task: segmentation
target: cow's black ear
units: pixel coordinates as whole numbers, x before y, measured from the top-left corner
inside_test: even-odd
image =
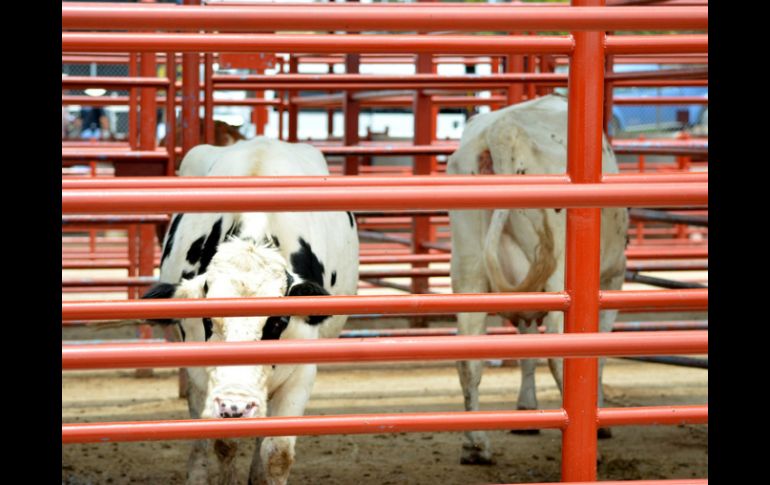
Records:
[[[144,299],[158,299],[173,298],[178,286],[178,285],[166,283],[158,283],[149,289],[141,298]],[[178,320],[174,319],[147,319],[148,322],[157,324],[168,325],[178,323]]]
[[[294,285],[290,287],[287,296],[328,296],[329,294],[323,287],[314,282],[310,281],[305,281]]]
[[[178,285],[166,283],[158,283],[151,288],[140,298],[145,299],[150,299],[173,298],[178,286]]]
[[[329,294],[323,287],[311,281],[305,281],[291,286],[286,296],[328,296]],[[317,325],[321,323],[326,319],[329,318],[329,315],[311,315],[307,317],[307,323],[311,325]]]

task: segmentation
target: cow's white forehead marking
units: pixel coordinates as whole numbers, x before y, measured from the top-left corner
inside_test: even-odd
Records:
[[[221,243],[207,270],[207,280],[209,287],[210,296],[214,297],[220,293],[238,293],[230,296],[282,296],[285,292],[287,263],[278,250],[274,246],[247,240],[234,238]]]

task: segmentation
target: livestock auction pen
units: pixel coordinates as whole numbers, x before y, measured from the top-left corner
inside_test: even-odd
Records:
[[[128,89],[127,98],[95,102],[75,94],[63,95],[63,104],[126,103],[130,120],[127,142],[63,142],[63,228],[78,234],[63,239],[63,270],[125,268],[128,277],[63,281],[62,321],[67,329],[88,322],[153,318],[305,314],[312,310],[380,319],[379,328],[337,340],[199,344],[155,341],[146,326],[139,342],[63,343],[63,469],[70,483],[182,483],[187,458],[176,441],[200,438],[297,435],[346,435],[345,440],[327,442],[319,436],[300,438],[290,481],[304,483],[473,483],[592,482],[609,478],[632,479],[621,483],[706,483],[706,379],[704,370],[665,366],[652,382],[640,370],[655,365],[622,360],[604,376],[626,392],[608,396],[611,407],[597,408],[597,358],[708,354],[708,325],[684,321],[619,325],[616,330],[657,330],[597,333],[600,308],[631,312],[704,312],[708,305],[708,290],[699,283],[644,277],[642,270],[707,270],[707,141],[701,138],[613,140],[613,149],[639,158],[616,175],[601,175],[602,133],[612,109],[613,87],[625,84],[705,83],[706,69],[689,68],[634,75],[613,73],[611,64],[625,58],[669,59],[678,65],[707,61],[708,3],[697,1],[659,8],[598,0],[574,0],[571,5],[547,4],[410,3],[406,4],[209,2],[184,1],[185,5],[62,3],[62,61],[126,63],[128,77],[62,77],[63,90],[96,86]],[[303,211],[354,210],[362,239],[361,295],[238,300],[136,301],[151,281],[159,258],[154,226],[167,224],[169,212]],[[448,276],[447,210],[500,208],[567,208],[565,291],[556,293],[446,295],[447,288],[430,280]],[[215,89],[256,92],[241,105],[251,106],[257,133],[268,132],[268,109],[277,109],[278,137],[298,142],[299,113],[304,105],[344,111],[344,139],[315,142],[332,161],[331,177],[216,179],[172,176],[181,155],[199,142],[200,93],[204,93],[204,140],[213,141]],[[495,109],[566,86],[569,93],[567,174],[449,177],[439,159],[456,150],[456,141],[434,139],[440,106],[483,105]],[[186,405],[177,399],[172,408],[153,407],[160,388],[176,390],[176,369],[183,366],[300,363],[335,364],[322,371],[305,417],[222,420],[183,420]],[[436,363],[468,359],[503,360],[565,356],[563,402],[546,374],[540,375],[542,411],[511,411],[510,368],[489,368],[482,392],[494,395],[495,409],[457,413],[460,393],[455,369]],[[534,310],[564,311],[564,335],[517,335],[503,327],[484,336],[455,336],[450,329],[428,328],[428,317],[462,311]],[[667,289],[599,290],[600,207],[632,207],[628,279]],[[411,106],[414,114],[414,142],[393,144],[359,139],[359,111],[366,106]],[[543,429],[540,435],[497,437],[498,466],[459,466],[460,438],[455,431]],[[284,74],[214,75],[213,63],[233,54],[289,54]],[[67,399],[89,388],[97,400],[126,391],[132,403],[106,413],[115,420],[80,419],[67,410],[83,406]],[[401,76],[359,74],[361,64],[413,60],[416,74]],[[174,133],[177,103],[181,103],[181,148],[170,135],[163,150],[156,147],[156,108],[165,106],[167,132]],[[653,426],[680,430],[680,434],[619,434],[599,446],[598,427]],[[442,61],[493,65],[490,75],[444,76],[434,70]],[[346,74],[300,75],[298,66],[321,59],[328,66],[345,63]],[[373,156],[414,156],[413,168],[365,163]],[[646,170],[644,158],[660,154],[676,156],[675,164]],[[126,293],[126,301],[85,301],[86,291],[99,298],[115,287]],[[156,369],[151,390],[124,369]],[[675,454],[670,448],[687,448],[673,465],[658,465],[656,454]],[[623,103],[701,103],[698,99],[619,100]],[[394,317],[410,317],[412,329],[386,329]],[[103,233],[104,226],[127,230],[126,239]],[[624,31],[687,31],[689,33],[636,35]],[[570,65],[568,76],[552,71],[565,58]],[[642,439],[654,440],[656,451],[644,455]],[[393,449],[401,462],[378,462]],[[105,174],[96,162],[112,162],[115,171]],[[182,84],[177,86],[177,56],[181,52]],[[662,405],[656,399],[673,390],[676,397]],[[68,167],[89,164],[89,177]],[[99,389],[117,378],[121,390]],[[492,97],[468,96],[467,91],[489,91]],[[376,404],[354,399],[360,389]],[[648,386],[643,399],[633,392],[635,386]],[[441,385],[454,378],[456,395]],[[157,62],[165,64],[165,76],[157,75]],[[123,468],[107,468],[105,461],[120,462]],[[372,435],[367,441],[354,441],[357,434]],[[565,32],[569,34],[524,35],[537,32]],[[282,95],[268,99],[268,89]]]

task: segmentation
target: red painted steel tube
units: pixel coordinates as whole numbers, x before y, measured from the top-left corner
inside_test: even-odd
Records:
[[[67,148],[62,151],[62,160],[94,160],[129,161],[134,160],[138,161],[165,160],[169,157],[167,150],[149,149],[145,149],[133,151],[129,151],[121,149],[107,149],[103,150],[85,149],[77,149]]]
[[[623,333],[567,334],[424,337],[260,341],[248,342],[195,342],[152,344],[115,344],[62,346],[62,370],[177,367],[220,365],[246,365],[391,361],[515,358],[576,357],[695,354],[708,353],[708,331],[672,331],[653,333]]]
[[[707,204],[708,186],[702,183],[672,184],[590,184],[565,185],[530,185],[512,186],[470,186],[397,187],[293,188],[291,199],[285,199],[285,190],[271,188],[258,190],[238,188],[224,189],[191,189],[184,191],[164,189],[117,189],[107,192],[99,190],[71,189],[62,191],[62,213],[216,212],[249,211],[299,211],[425,209],[485,209],[505,207],[527,208],[544,207],[608,207],[694,205]]]
[[[63,32],[62,37],[62,52],[78,52],[88,50],[99,52],[130,52],[175,50],[179,52],[289,52],[334,53],[343,50],[350,53],[387,53],[407,52],[471,54],[488,53],[529,52],[564,54],[570,53],[573,45],[572,38],[561,36],[516,37],[455,35],[447,36],[391,35],[363,35],[349,34],[345,36],[344,48],[340,43],[340,36],[332,34],[241,34],[111,33],[85,33]]]
[[[484,429],[562,429],[568,424],[568,417],[563,409],[530,411],[492,411],[378,414],[255,418],[251,419],[220,419],[99,423],[66,423],[62,425],[62,443],[108,442],[219,438],[233,438],[251,436],[314,435],[449,431]],[[707,406],[669,406],[660,409],[644,407],[630,408],[605,408],[599,411],[600,416],[612,416],[620,412],[644,424],[649,424],[650,413],[654,413],[671,424],[669,416],[675,416],[681,422],[702,424],[707,416]],[[641,481],[601,482],[635,485],[675,485],[676,480],[649,482]],[[680,485],[702,483],[695,480],[683,480]]]
[[[498,73],[486,75],[443,75],[421,72],[414,74],[396,74],[392,75],[370,74],[286,74],[264,75],[220,75],[214,76],[214,81],[220,88],[232,83],[238,84],[245,83],[270,86],[275,84],[296,83],[301,87],[306,83],[345,83],[367,85],[372,84],[395,83],[410,83],[416,86],[426,87],[434,83],[462,83],[461,87],[475,83],[492,83],[499,85],[537,81],[561,81],[566,82],[567,78],[566,74],[552,73]],[[356,99],[362,99],[358,95]]]
[[[326,416],[279,417],[246,419],[207,419],[139,422],[62,424],[62,443],[109,442],[184,439],[229,438],[252,436],[317,435],[448,431],[458,431],[480,429],[535,429],[562,428],[568,420],[563,410],[541,410],[537,411],[499,411],[373,414]]]
[[[645,310],[685,311],[692,310],[703,310],[708,308],[708,289],[688,289],[684,290],[662,290],[640,291],[635,290],[623,291],[599,291],[599,308],[604,309]]]
[[[607,427],[644,424],[659,425],[707,424],[708,420],[708,405],[691,405],[689,406],[655,407],[633,408],[603,408],[598,411],[598,426]]]
[[[703,53],[708,52],[708,36],[695,34],[684,34],[680,35],[666,35],[662,36],[640,35],[636,36],[628,35],[607,37],[605,41],[605,50],[607,54],[640,54],[681,53]]]
[[[513,310],[536,310],[565,311],[569,306],[569,296],[565,293],[540,293],[492,294],[463,294],[348,296],[334,296],[275,298],[229,299],[192,299],[156,301],[146,300],[128,302],[124,301],[102,301],[62,302],[62,320],[78,320],[205,317],[214,315],[227,316],[306,314],[420,313],[425,314],[484,310],[490,312]],[[679,290],[620,291],[601,291],[599,304],[601,309],[672,310],[700,310],[708,308],[708,289],[685,289]]]
[[[148,52],[172,50],[180,52],[289,52],[330,53],[342,51],[339,35],[277,34],[244,34],[108,33],[85,33],[63,32],[62,37],[62,52],[79,52],[89,50],[97,52]],[[347,34],[345,38],[344,51],[352,53],[391,53],[408,52],[412,53],[497,54],[521,53],[542,54],[570,54],[574,46],[573,39],[567,36],[491,36],[453,35],[431,36],[407,35],[365,35]],[[608,39],[606,43],[606,51],[611,54],[632,53],[638,54],[687,53],[708,52],[708,35],[663,35],[658,36],[619,36]]]
[[[685,259],[708,258],[708,247],[695,246],[675,247],[641,247],[637,246],[630,246],[626,251],[628,259]]]
[[[169,177],[174,175],[176,166],[177,121],[176,112],[176,80],[177,74],[176,65],[176,56],[173,52],[166,53],[166,72],[169,85],[167,90],[165,120],[167,161],[166,172],[165,176]]]
[[[640,7],[623,7],[611,9],[587,7],[577,9],[565,6],[554,7],[544,10],[538,7],[521,7],[488,9],[487,5],[474,7],[464,6],[459,10],[451,4],[413,6],[405,10],[403,6],[371,5],[364,7],[350,4],[329,9],[326,5],[305,5],[298,11],[294,5],[281,7],[252,5],[241,7],[184,7],[148,8],[138,5],[109,6],[103,5],[81,5],[71,6],[65,3],[62,7],[62,28],[90,30],[155,29],[160,30],[274,31],[283,30],[342,31],[385,30],[397,31],[484,30],[606,30],[682,29],[706,29],[708,25],[708,7],[670,7],[663,10]]]
[[[168,223],[171,218],[167,215],[145,215],[143,216],[135,215],[62,215],[62,224],[80,224],[84,223],[93,224],[117,224],[140,223]]]
[[[575,46],[570,65],[568,87],[567,170],[573,183],[582,185],[599,182],[602,176],[602,130],[604,70],[603,32],[573,32]],[[564,331],[576,337],[598,332],[599,306],[600,230],[601,216],[599,208],[568,208],[566,219],[565,270],[565,290],[571,297],[571,306],[564,314]],[[598,372],[597,359],[584,358],[565,360],[563,374],[563,405],[571,420],[562,435],[562,481],[595,480],[597,447],[596,427]],[[573,0],[572,5],[583,7],[603,6],[605,0]]]
[[[385,313],[422,313],[471,311],[477,308],[483,308],[489,311],[501,311],[513,309],[543,309],[557,311],[566,309],[569,303],[567,295],[558,293],[532,293],[528,294],[501,294],[405,295],[297,297],[287,298],[171,300],[157,301],[145,300],[132,302],[120,301],[102,301],[62,302],[62,319],[69,320],[149,318],[220,316],[280,315],[289,311],[293,314],[357,314],[370,312]]]
[[[355,177],[335,176],[313,177],[296,176],[290,177],[182,177],[174,178],[162,177],[78,178],[73,177],[62,181],[62,190],[79,189],[102,189],[107,190],[137,188],[172,188],[176,189],[195,188],[228,188],[245,187],[258,188],[281,187],[325,187],[384,186],[397,185],[401,186],[464,185],[487,185],[569,184],[569,177],[565,175],[483,175],[465,176],[461,175],[399,176],[372,176],[368,175]],[[607,174],[602,177],[602,183],[708,183],[708,172],[702,173],[670,174]],[[370,216],[373,214],[356,214]]]
[[[69,105],[111,106],[118,105],[124,105],[129,104],[129,99],[125,96],[95,97],[84,95],[62,95],[62,105]],[[276,106],[280,104],[280,100],[275,99],[255,98],[234,100],[222,99],[213,99],[214,106]],[[163,96],[156,97],[157,103],[168,103],[167,97]],[[183,102],[178,96],[175,100],[175,105],[179,105]],[[485,100],[488,98],[479,98]]]
[[[62,76],[62,89],[79,89],[93,87],[97,87],[119,89],[127,89],[133,87],[154,87],[165,88],[168,84],[168,80],[161,78],[145,76],[146,77],[136,77],[82,76]]]

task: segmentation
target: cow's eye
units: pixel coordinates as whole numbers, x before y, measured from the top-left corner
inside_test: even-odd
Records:
[[[279,339],[282,333],[288,325],[290,317],[286,316],[273,316],[268,318],[264,326],[262,334],[262,340],[268,340]]]

